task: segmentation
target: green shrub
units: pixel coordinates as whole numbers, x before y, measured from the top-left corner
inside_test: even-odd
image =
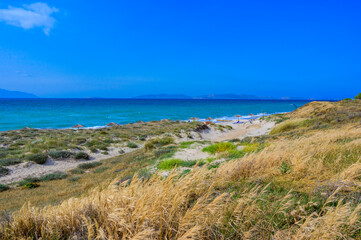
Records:
[[[40,186],[40,185],[36,183],[30,182],[31,183],[26,183],[23,187],[30,189],[36,188]]]
[[[357,99],[361,99],[361,93],[360,93],[353,98]]]
[[[342,100],[349,101],[353,99],[350,98],[346,98]]]
[[[20,163],[23,162],[19,159],[10,158],[8,159],[0,159],[0,166],[8,166]]]
[[[67,151],[51,151],[50,153],[49,151],[49,156],[54,159],[65,159],[70,158],[73,154],[71,152]]]
[[[5,190],[11,189],[7,186],[8,185],[0,184],[0,192],[7,191]]]
[[[78,168],[81,169],[85,170],[97,167],[98,166],[102,165],[102,163],[100,162],[91,162],[89,163],[84,163],[79,165]]]
[[[225,152],[233,150],[236,150],[237,147],[232,143],[228,142],[223,142],[219,143],[203,148],[202,152],[208,152],[212,154]]]
[[[66,173],[58,171],[56,171],[56,172],[42,176],[39,178],[41,182],[42,181],[47,181],[63,179],[67,177],[68,175]]]
[[[138,148],[138,145],[132,142],[128,142],[127,145],[127,147],[132,148]]]
[[[183,162],[182,160],[178,159],[168,159],[163,161],[158,164],[158,169],[164,170],[168,170],[172,169],[176,166],[180,166]]]
[[[83,159],[88,160],[90,158],[88,154],[84,152],[77,152],[74,156],[75,159]]]
[[[81,174],[85,173],[84,170],[77,168],[73,169],[69,171],[71,174]]]
[[[27,177],[29,178],[25,178],[17,184],[20,186],[24,186],[29,183],[33,183],[41,181],[40,180],[40,179],[36,177]]]
[[[46,154],[40,153],[38,154],[33,154],[28,156],[27,159],[30,161],[32,161],[38,164],[44,164],[46,161],[48,157]]]
[[[3,176],[7,175],[8,173],[9,175],[9,169],[2,167],[0,167],[0,177]]]

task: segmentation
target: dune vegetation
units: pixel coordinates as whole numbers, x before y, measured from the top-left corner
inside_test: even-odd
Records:
[[[265,117],[278,123],[268,135],[206,145],[203,151],[210,153],[216,159],[220,157],[227,160],[220,162],[212,160],[189,164],[193,171],[184,171],[184,161],[172,157],[176,150],[190,147],[195,142],[175,143],[170,137],[149,140],[140,148],[130,153],[103,161],[101,165],[90,168],[79,168],[66,177],[60,173],[47,177],[38,187],[31,189],[11,189],[0,192],[0,203],[7,205],[4,209],[13,209],[13,211],[3,211],[0,217],[0,239],[361,239],[361,100],[347,100],[338,102],[312,102],[290,113]],[[167,176],[148,171],[150,165],[172,170]],[[26,190],[29,202],[20,207],[7,203],[23,197]]]

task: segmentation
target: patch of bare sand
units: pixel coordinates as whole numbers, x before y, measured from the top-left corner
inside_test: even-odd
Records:
[[[208,130],[202,132],[201,135],[202,139],[212,141],[225,141],[233,139],[242,139],[248,136],[258,136],[262,135],[267,134],[270,130],[275,124],[274,122],[264,121],[257,119],[252,122],[246,121],[239,123],[235,124],[231,122],[219,123],[216,124],[223,125],[228,125],[233,128],[230,130],[224,130],[223,132],[214,127],[212,127]]]

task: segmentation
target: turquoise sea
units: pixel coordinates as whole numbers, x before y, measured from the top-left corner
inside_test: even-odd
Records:
[[[123,124],[134,122],[141,120],[145,122],[153,120],[169,119],[174,120],[187,120],[192,117],[203,119],[210,117],[220,119],[234,119],[234,115],[241,115],[248,119],[250,114],[260,115],[293,111],[309,101],[267,100],[158,100],[118,99],[0,99],[0,131],[19,129],[26,127],[37,128],[69,128],[77,124],[81,124],[87,127],[100,127],[112,122]]]

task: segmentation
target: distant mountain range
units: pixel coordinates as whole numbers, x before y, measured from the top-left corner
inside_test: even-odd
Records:
[[[29,93],[17,91],[9,91],[4,89],[0,89],[0,98],[39,98],[36,95]]]
[[[268,97],[261,97],[253,95],[241,94],[216,94],[204,95],[193,97],[185,95],[179,94],[149,94],[147,95],[143,95],[135,97],[133,98],[138,99],[243,99],[247,100],[258,99],[272,99]]]

